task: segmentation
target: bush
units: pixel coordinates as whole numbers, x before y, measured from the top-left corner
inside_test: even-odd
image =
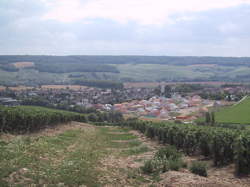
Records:
[[[169,160],[168,163],[169,170],[179,171],[179,169],[183,167],[183,163],[182,160],[178,159],[180,160]]]
[[[147,160],[141,168],[142,172],[146,174],[150,174],[154,172],[155,170],[155,165],[154,160]]]
[[[192,163],[190,169],[191,172],[198,175],[202,176],[207,177],[207,167],[205,163],[196,161]]]
[[[178,152],[176,148],[173,146],[168,146],[163,148],[162,148],[157,151],[155,155],[155,158],[161,159],[172,160],[179,160],[182,156],[182,154]]]
[[[162,148],[157,151],[153,159],[146,161],[142,167],[141,168],[144,174],[149,174],[161,172],[165,172],[170,170],[174,170],[177,171],[181,168],[185,167],[185,164],[182,159],[182,154],[176,150],[176,148],[172,146],[169,146]]]

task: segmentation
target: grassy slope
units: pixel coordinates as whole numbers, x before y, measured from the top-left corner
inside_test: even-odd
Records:
[[[114,132],[112,129],[103,127],[97,128],[89,126],[82,126],[84,127],[75,129],[73,128],[52,136],[18,136],[9,141],[7,141],[0,137],[0,186],[7,186],[11,185],[16,186],[27,186],[33,184],[48,184],[53,186],[62,183],[68,186],[78,186],[82,184],[89,186],[102,186],[107,182],[99,179],[106,175],[106,171],[101,170],[102,166],[102,159],[112,155],[116,157],[121,157],[138,154],[148,151],[146,147],[141,146],[141,142],[137,140],[137,137],[129,133],[127,129],[117,128]]]
[[[233,123],[250,124],[250,97],[247,97],[245,100],[237,105],[224,108],[215,114],[215,117],[217,122],[228,123]]]

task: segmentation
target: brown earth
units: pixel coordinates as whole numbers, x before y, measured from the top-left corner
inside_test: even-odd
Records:
[[[32,62],[17,62],[12,64],[17,68],[21,68],[32,67],[34,66],[34,63]]]

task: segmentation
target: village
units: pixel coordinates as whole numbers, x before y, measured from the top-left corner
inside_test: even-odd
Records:
[[[211,108],[214,108],[230,104],[240,99],[245,94],[250,92],[249,87],[243,86],[227,86],[215,87],[207,86],[199,87],[192,85],[173,85],[170,87],[167,85],[162,85],[158,87],[143,88],[133,87],[126,87],[122,89],[104,89],[92,87],[72,85],[49,85],[35,88],[26,88],[24,87],[4,89],[0,90],[0,104],[8,106],[25,105],[32,105],[43,106],[60,109],[81,112],[88,110],[111,111],[117,111],[129,117],[137,117],[143,119],[168,120],[188,122],[191,122],[203,115]]]
[[[188,121],[192,121],[196,119],[204,113],[208,111],[209,108],[213,107],[217,107],[225,104],[225,102],[209,100],[203,99],[198,95],[182,97],[181,95],[177,94],[172,94],[171,98],[161,97],[154,96],[148,100],[134,100],[130,102],[126,102],[119,104],[114,104],[114,110],[115,110],[127,115],[138,117],[146,119],[148,118],[152,118],[164,120],[175,120]]]

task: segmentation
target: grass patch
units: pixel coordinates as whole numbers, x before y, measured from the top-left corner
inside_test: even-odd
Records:
[[[226,107],[222,108],[217,112],[215,114],[215,118],[216,122],[221,123],[233,123],[246,124],[250,124],[250,96],[248,96],[245,100],[238,104],[234,106]]]
[[[77,130],[70,130],[53,137],[45,137],[47,136],[33,138],[27,137],[18,137],[7,143],[1,140],[0,147],[0,186],[10,185],[14,185],[18,183],[22,186],[27,186],[32,184],[49,185],[56,185],[60,183],[70,186],[78,186],[82,184],[89,186],[99,186],[98,177],[100,174],[96,169],[99,160],[110,153],[104,148],[109,146],[110,141],[108,136],[100,130],[98,129],[94,131],[92,130],[87,131]],[[14,173],[21,176],[20,180],[14,181],[10,180],[10,174]],[[19,172],[23,168],[27,168],[27,173],[19,174]],[[21,180],[22,177],[28,178],[30,180]]]
[[[150,151],[150,149],[146,146],[141,146],[139,147],[131,148],[127,150],[123,150],[121,151],[121,155],[124,156],[136,155]]]
[[[142,143],[140,141],[134,140],[133,141],[123,142],[115,142],[113,141],[109,143],[111,144],[109,144],[111,148],[128,148],[140,146]]]
[[[124,141],[128,140],[132,140],[137,138],[138,137],[129,133],[125,133],[127,134],[109,134],[111,140],[124,140]]]

